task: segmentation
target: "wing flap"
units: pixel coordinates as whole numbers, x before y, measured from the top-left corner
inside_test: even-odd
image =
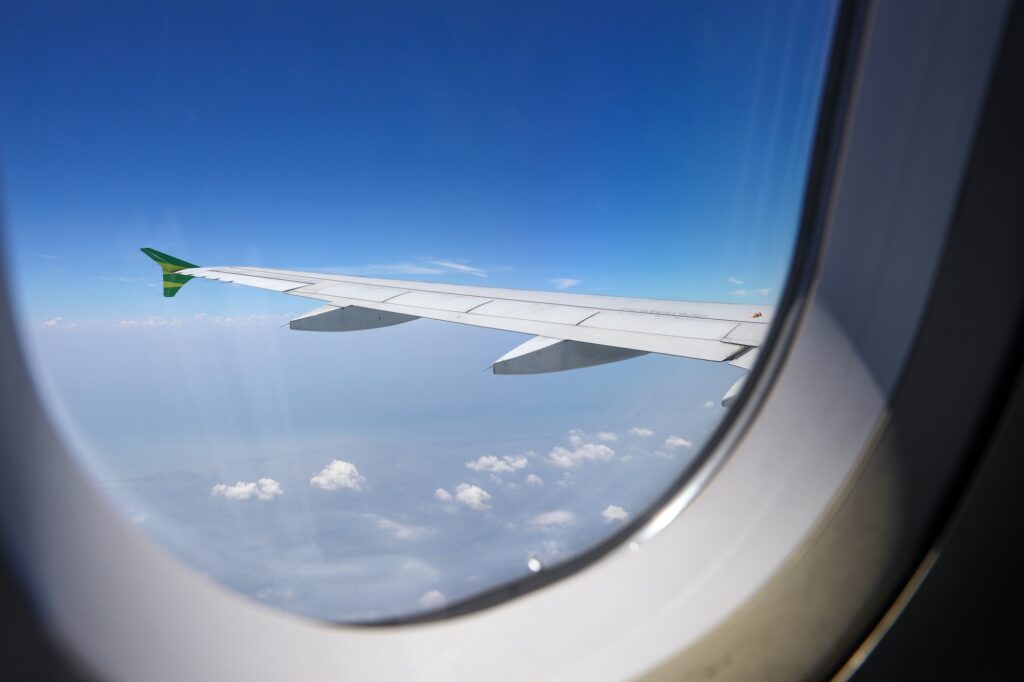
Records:
[[[510,300],[493,300],[477,308],[473,312],[478,314],[504,318],[523,319],[531,319],[544,322],[550,322],[559,324],[576,325],[600,312],[592,308],[582,308],[573,306]]]
[[[408,292],[408,290],[400,288],[346,283],[331,283],[327,286],[319,286],[309,289],[328,295],[339,296],[359,300],[382,302]]]
[[[768,330],[768,326],[764,324],[750,323],[740,323],[723,338],[725,341],[749,346],[758,347],[763,344],[765,338]]]
[[[736,322],[657,314],[614,311],[601,311],[582,322],[580,326],[657,334],[700,339],[721,340],[736,326]]]
[[[441,311],[457,312],[464,313],[490,302],[492,299],[473,296],[456,294],[418,291],[411,291],[400,294],[388,302],[409,307]]]

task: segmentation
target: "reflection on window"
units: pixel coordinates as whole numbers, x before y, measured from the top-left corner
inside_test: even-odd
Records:
[[[419,282],[744,305],[719,336],[745,350],[768,321],[789,268],[834,7],[827,3],[759,3],[749,7],[664,3],[643,8],[543,3],[534,5],[425,7],[386,3],[317,9],[185,7],[123,11],[93,6],[50,8],[33,3],[3,9],[0,118],[12,276],[23,332],[40,387],[82,465],[138,529],[194,568],[233,590],[296,613],[342,622],[393,618],[442,607],[557,564],[607,538],[649,507],[692,461],[724,415],[723,396],[745,375],[754,355],[697,359],[652,353],[569,371],[508,376],[483,371],[531,335],[434,319],[337,334],[301,333],[282,327],[321,304],[277,292],[199,281],[164,299],[160,271],[137,250],[148,245],[203,264],[252,266]],[[657,319],[640,332],[688,338],[695,333]],[[649,303],[621,305],[627,316],[651,313]]]

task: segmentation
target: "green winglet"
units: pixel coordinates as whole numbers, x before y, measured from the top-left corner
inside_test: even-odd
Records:
[[[186,275],[177,274],[179,270],[201,267],[196,265],[163,253],[151,248],[145,247],[140,250],[157,263],[163,271],[163,297],[174,297],[183,285],[194,277]]]

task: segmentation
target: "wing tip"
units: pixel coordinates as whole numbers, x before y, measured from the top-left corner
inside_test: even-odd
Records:
[[[174,297],[178,292],[192,277],[178,273],[184,269],[200,267],[196,265],[149,247],[140,247],[141,252],[158,264],[162,270],[163,292],[163,297]]]

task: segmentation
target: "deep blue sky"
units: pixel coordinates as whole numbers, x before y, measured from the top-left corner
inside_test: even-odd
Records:
[[[154,271],[134,250],[147,244],[201,264],[251,264],[319,268],[452,260],[491,270],[492,283],[548,289],[552,278],[582,279],[580,289],[646,296],[735,300],[734,289],[778,289],[788,265],[831,9],[827,3],[647,3],[642,10],[624,3],[368,3],[308,5],[299,10],[282,4],[66,3],[9,3],[0,14],[0,128],[13,254],[34,286],[30,311],[49,317],[74,302],[84,316],[107,313],[114,297],[98,277],[141,277]]]
[[[792,250],[834,7],[829,2],[352,3],[36,3],[0,5],[0,144],[9,273],[39,384],[83,465],[146,534],[210,577],[255,598],[305,614],[340,620],[398,614],[459,598],[524,573],[528,556],[557,562],[619,527],[603,514],[611,505],[635,515],[682,471],[725,413],[717,401],[742,372],[731,366],[656,356],[571,373],[500,378],[481,371],[524,336],[425,321],[353,334],[302,334],[278,326],[314,306],[294,297],[196,281],[171,300],[160,297],[158,269],[137,250],[147,245],[204,265],[258,265],[489,285],[682,299],[773,302],[783,286]],[[323,490],[310,479],[334,459],[355,465],[366,483],[357,489]],[[253,482],[272,477],[284,492],[264,501],[212,494],[217,485]],[[438,498],[438,487],[453,496],[461,484],[489,493],[483,506]],[[466,465],[489,456],[527,463],[497,473]]]

